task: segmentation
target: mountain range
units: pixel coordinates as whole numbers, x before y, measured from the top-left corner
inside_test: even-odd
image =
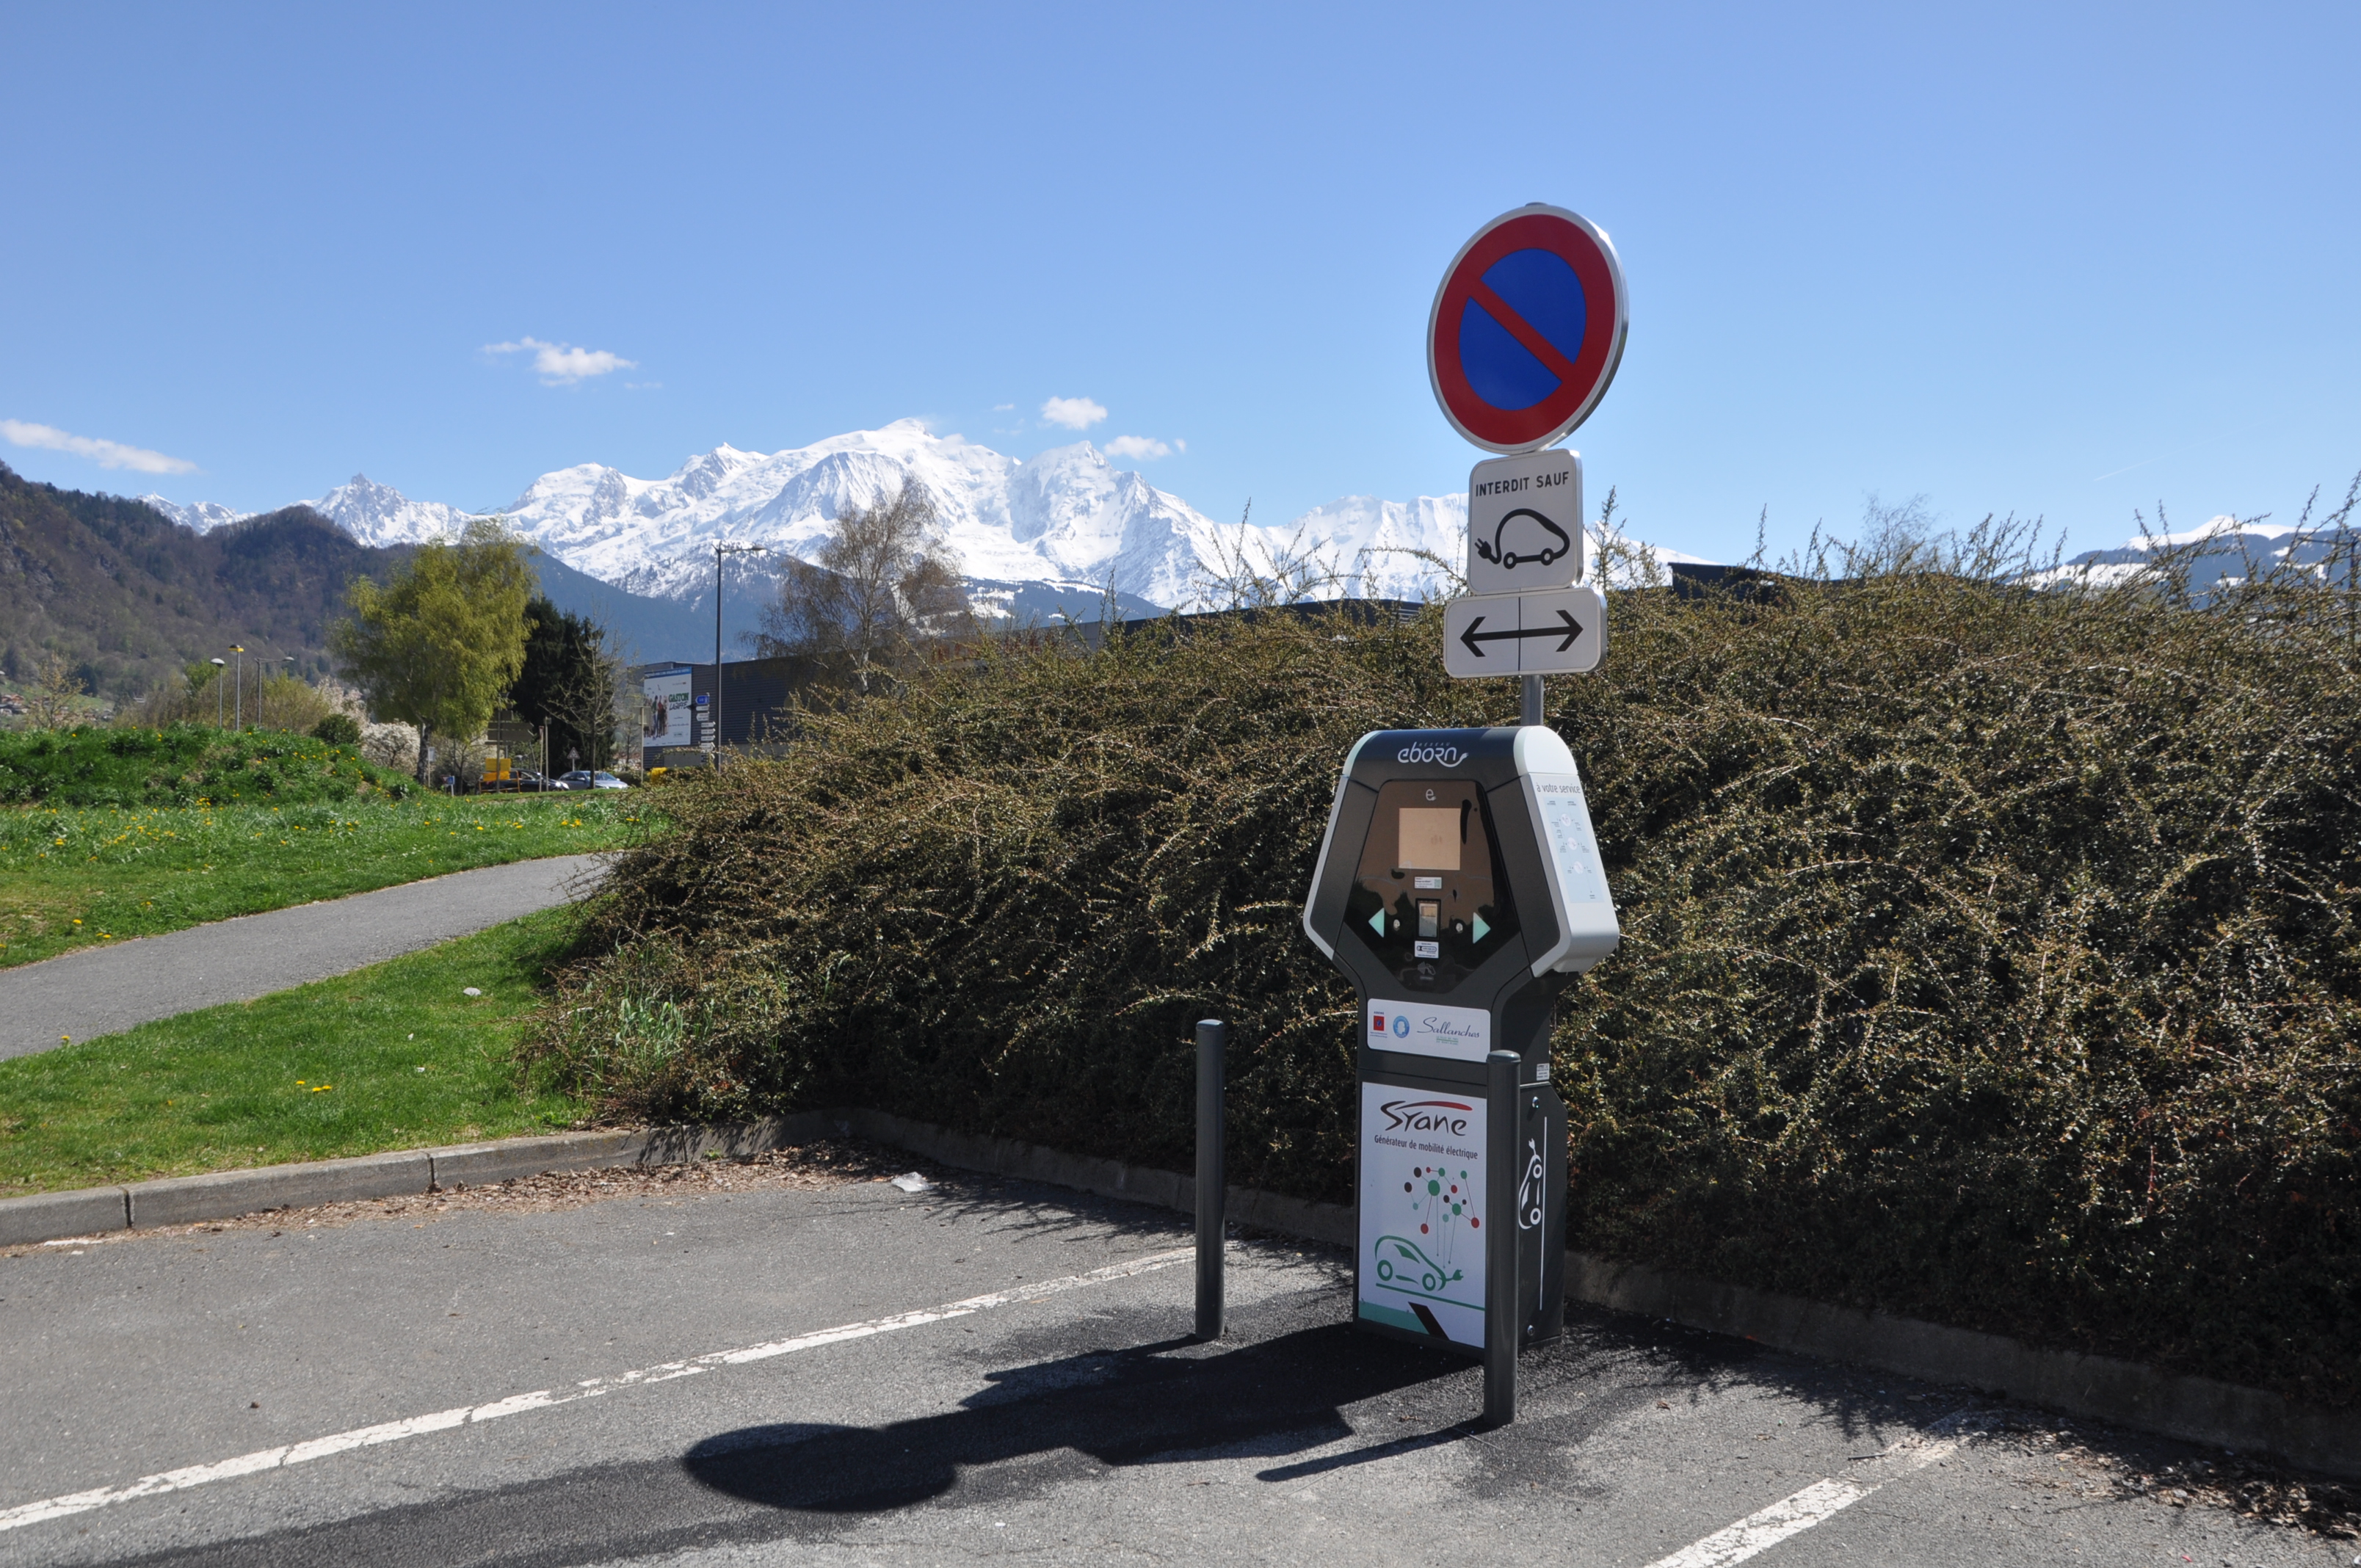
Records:
[[[709,614],[716,543],[755,543],[776,554],[810,558],[845,507],[873,502],[914,477],[928,488],[980,601],[997,609],[1045,613],[1058,606],[1094,609],[1110,590],[1126,614],[1196,606],[1241,561],[1259,570],[1306,561],[1331,584],[1327,594],[1419,599],[1448,591],[1429,556],[1455,562],[1464,554],[1466,506],[1464,492],[1400,502],[1346,496],[1279,527],[1218,523],[1134,471],[1118,469],[1089,441],[1057,447],[1023,461],[906,419],[770,455],[722,445],[690,458],[664,479],[640,479],[597,463],[559,469],[535,478],[500,515],[551,557],[617,590]],[[469,513],[445,503],[420,501],[360,476],[306,504],[366,545],[417,543],[463,526]],[[151,494],[142,500],[201,532],[239,516],[212,503],[179,504]],[[752,561],[732,573],[752,588],[770,576]],[[1665,561],[1697,558],[1660,549]]]

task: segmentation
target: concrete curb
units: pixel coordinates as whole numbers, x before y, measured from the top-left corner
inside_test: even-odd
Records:
[[[1569,1295],[1609,1309],[1645,1314],[1823,1359],[1864,1365],[1939,1384],[1964,1385],[2022,1402],[2244,1453],[2267,1455],[2346,1479],[2361,1479],[2361,1412],[2337,1412],[2302,1405],[2279,1395],[2197,1376],[2175,1375],[2125,1360],[2033,1347],[2005,1336],[1829,1304],[1570,1251],[1566,1277]]]
[[[0,1245],[19,1245],[116,1231],[232,1219],[260,1212],[416,1194],[466,1185],[481,1185],[549,1172],[688,1163],[708,1157],[736,1157],[827,1136],[839,1124],[821,1113],[810,1113],[742,1124],[565,1134],[228,1171],[138,1183],[0,1200]]]
[[[129,1224],[126,1190],[119,1185],[29,1196],[0,1201],[0,1245],[27,1245],[57,1237],[76,1236],[125,1228]]]
[[[2345,1480],[2361,1480],[2361,1413],[2323,1410],[2256,1389],[2157,1370],[2136,1363],[2028,1346],[2008,1337],[1832,1305],[1570,1251],[1566,1288],[1574,1299],[1751,1340],[1776,1349],[1994,1393],[2014,1400],[2243,1453],[2266,1455]],[[137,1227],[231,1218],[262,1210],[397,1196],[551,1172],[688,1163],[711,1156],[739,1157],[839,1134],[903,1148],[943,1165],[1193,1213],[1194,1184],[1190,1176],[928,1124],[885,1112],[857,1109],[802,1113],[744,1124],[565,1134],[0,1200],[0,1246]],[[1352,1209],[1253,1190],[1229,1189],[1229,1216],[1237,1223],[1346,1247],[1356,1240]]]
[[[129,1226],[137,1228],[188,1223],[273,1209],[348,1201],[428,1190],[432,1184],[432,1160],[427,1151],[409,1151],[343,1159],[219,1172],[191,1178],[161,1179],[127,1186]]]

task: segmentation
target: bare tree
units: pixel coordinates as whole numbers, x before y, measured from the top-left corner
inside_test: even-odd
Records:
[[[51,652],[46,653],[21,696],[25,704],[28,729],[55,729],[71,727],[81,717],[80,699],[86,691],[82,682],[60,654]]]
[[[1350,590],[1357,573],[1367,568],[1367,551],[1352,570],[1339,565],[1334,546],[1311,540],[1302,521],[1283,543],[1250,526],[1252,499],[1248,499],[1234,537],[1217,531],[1210,538],[1213,560],[1201,559],[1191,585],[1191,607],[1203,610],[1263,609],[1342,597]]]
[[[922,484],[906,477],[898,490],[866,506],[852,505],[840,513],[813,561],[787,558],[777,600],[766,609],[757,644],[763,654],[847,655],[864,692],[877,668],[905,662],[926,641],[973,630],[974,612],[961,582],[961,562],[947,542],[933,498]]]

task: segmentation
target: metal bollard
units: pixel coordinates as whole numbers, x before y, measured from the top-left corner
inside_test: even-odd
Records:
[[[1484,1368],[1484,1420],[1488,1426],[1506,1426],[1515,1420],[1519,1312],[1517,1266],[1518,1233],[1515,1212],[1519,1162],[1516,1158],[1521,1058],[1514,1052],[1495,1050],[1487,1057],[1486,1201],[1483,1216],[1487,1226]]]
[[[1196,1244],[1195,1337],[1202,1342],[1219,1339],[1224,1330],[1224,1246],[1226,1196],[1224,1134],[1224,1063],[1227,1026],[1222,1020],[1205,1019],[1197,1023],[1198,1070],[1195,1196]]]

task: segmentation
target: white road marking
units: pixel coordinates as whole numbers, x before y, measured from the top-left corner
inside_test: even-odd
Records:
[[[103,1487],[47,1498],[0,1510],[0,1532],[128,1501],[276,1469],[341,1453],[598,1397],[625,1387],[651,1384],[961,1317],[1149,1272],[1194,1259],[1194,1248],[1180,1248],[1144,1256],[1082,1274],[964,1299],[936,1308],[825,1329],[758,1345],[708,1354],[691,1359],[584,1381],[568,1391],[539,1390],[474,1407],[463,1407],[354,1430],[213,1463],[148,1475],[117,1487]]]
[[[1878,1457],[1884,1468],[1884,1478],[1868,1486],[1847,1480],[1824,1479],[1760,1510],[1675,1552],[1651,1563],[1646,1568],[1728,1568],[1821,1522],[1878,1491],[1884,1484],[1950,1454],[1963,1440],[1959,1435],[1935,1436],[1932,1432],[1894,1444]]]

